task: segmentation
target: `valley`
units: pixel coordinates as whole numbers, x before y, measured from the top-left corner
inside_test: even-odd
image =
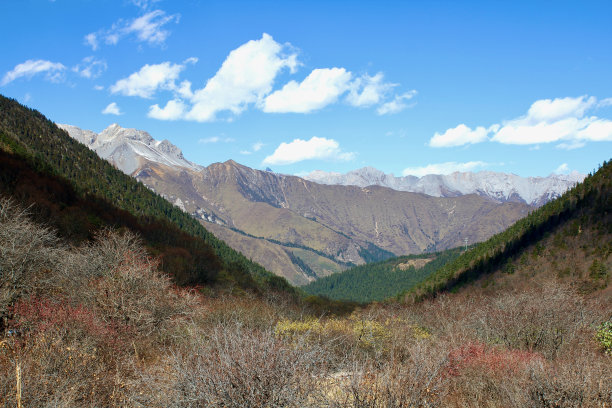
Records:
[[[156,0],[88,1],[4,1],[0,1],[2,52],[0,60],[0,408],[612,408],[612,52],[612,2],[352,1],[178,1]]]
[[[118,168],[140,181],[175,205],[198,219],[235,249],[293,283],[301,285],[351,266],[385,259],[393,256],[441,250],[463,245],[466,239],[470,243],[480,242],[503,230],[534,208],[523,202],[512,201],[496,202],[489,197],[473,194],[436,197],[374,185],[366,187],[320,184],[297,177],[248,168],[231,160],[202,167],[186,161],[178,148],[154,140],[147,132],[122,128],[115,124],[98,134],[66,125],[61,125],[74,138],[84,143]],[[557,186],[558,191],[573,184],[569,182]],[[545,187],[540,197],[548,197],[551,193]]]

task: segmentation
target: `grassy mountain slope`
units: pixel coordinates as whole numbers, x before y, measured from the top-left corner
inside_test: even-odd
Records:
[[[586,292],[606,288],[609,284],[612,267],[612,175],[612,162],[605,162],[598,170],[561,197],[545,205],[517,222],[508,229],[471,249],[433,274],[423,282],[401,296],[406,300],[417,300],[432,296],[444,291],[451,291],[471,282],[482,281],[484,286],[496,282],[490,279],[516,274],[521,277],[547,273],[569,281],[573,285]]]
[[[297,285],[303,285],[321,276],[325,276],[345,270],[345,266],[308,248],[299,248],[281,244],[282,243],[247,235],[218,224],[206,223],[205,226],[214,234],[250,259],[265,266],[269,270],[280,276],[284,277],[290,282]]]
[[[461,247],[441,252],[404,256],[395,258],[380,262],[363,265],[352,268],[337,274],[322,278],[302,288],[307,293],[324,296],[334,299],[339,299],[363,302],[379,301],[394,296],[415,286],[447,263],[457,258],[461,252]]]
[[[53,208],[63,210],[67,207],[72,207],[74,211],[60,211],[61,216],[81,224],[78,228],[85,235],[92,233],[86,223],[91,224],[91,228],[104,225],[124,226],[142,233],[145,229],[157,224],[164,225],[151,234],[150,247],[158,247],[164,242],[170,248],[177,243],[171,241],[178,236],[195,241],[193,245],[211,253],[196,261],[204,267],[206,259],[210,258],[209,277],[201,279],[186,278],[185,283],[209,283],[207,279],[220,275],[239,282],[251,276],[260,282],[288,288],[287,284],[231,248],[208,231],[189,215],[183,212],[132,178],[122,173],[86,147],[73,139],[38,112],[27,108],[13,100],[0,96],[0,136],[6,159],[2,163],[7,164],[10,157],[16,161],[2,172],[6,193],[18,188],[22,196],[31,198],[30,202],[47,202],[42,205],[49,214],[59,215]],[[176,252],[171,263],[181,263],[183,258]],[[19,159],[28,161],[19,172]],[[52,193],[52,198],[40,200],[46,193]],[[37,184],[33,180],[47,180]],[[88,208],[80,212],[79,208]]]
[[[387,259],[395,254],[412,254],[434,249],[440,250],[460,245],[466,237],[472,242],[479,242],[502,230],[527,213],[529,207],[523,204],[511,203],[499,204],[475,195],[450,198],[437,198],[419,194],[395,191],[388,188],[320,185],[296,177],[251,169],[230,160],[223,163],[215,163],[198,172],[150,163],[134,173],[135,177],[173,202],[180,202],[188,212],[206,222],[215,222],[252,236],[281,244],[275,251],[282,251],[284,245],[297,246],[331,258],[341,270],[346,263],[360,264]],[[277,273],[289,277],[284,271],[274,269],[273,263],[253,254],[253,258],[264,263]],[[315,264],[308,264],[318,277],[325,276],[328,270]],[[228,241],[238,249],[245,239],[240,237],[237,244],[228,236]],[[302,281],[310,278],[303,274]]]
[[[394,254],[376,248],[370,243],[355,240],[323,224],[278,204],[274,195],[262,190],[256,192],[244,190],[275,184],[275,175],[249,169],[231,162],[212,164],[202,172],[176,168],[157,163],[148,163],[134,174],[136,178],[172,202],[180,201],[186,210],[202,221],[207,228],[211,219],[217,224],[210,227],[230,245],[277,274],[285,277],[295,284],[305,284],[311,278],[298,267],[285,267],[287,258],[285,253],[288,247],[298,247],[313,253],[308,258],[316,258],[316,254],[327,256],[333,264],[331,270],[338,271],[346,268],[345,263],[363,263],[365,258],[379,260]],[[307,266],[318,276],[326,276],[331,269],[313,261]],[[255,248],[264,246],[268,255],[275,252],[278,256],[266,256]],[[253,183],[252,175],[266,177],[263,181]],[[252,239],[257,239],[264,242],[257,242]]]

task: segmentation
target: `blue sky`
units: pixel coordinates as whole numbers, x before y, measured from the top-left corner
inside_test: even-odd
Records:
[[[181,148],[187,159],[203,165],[233,159],[248,166],[299,175],[315,170],[344,172],[368,165],[396,175],[492,170],[534,177],[575,170],[586,174],[612,156],[612,3],[608,1],[418,2],[366,1],[217,1],[122,0],[114,1],[64,0],[7,0],[1,1],[0,92],[44,113],[52,120],[99,132],[112,123],[148,131],[156,140],[167,139]]]

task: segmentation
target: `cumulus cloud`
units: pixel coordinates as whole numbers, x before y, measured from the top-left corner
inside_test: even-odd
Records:
[[[179,64],[171,64],[169,61],[164,63],[151,65],[148,64],[142,67],[139,71],[132,74],[128,77],[117,81],[110,89],[112,93],[119,93],[128,96],[138,96],[144,98],[151,98],[158,89],[173,90],[177,90],[176,82],[180,73],[186,66]]]
[[[380,72],[373,76],[370,76],[366,74],[358,78],[351,84],[351,88],[346,100],[350,105],[358,107],[368,107],[382,102],[386,96],[397,84],[387,83],[383,82],[384,76]]]
[[[76,73],[82,77],[89,79],[93,79],[97,78],[107,69],[107,65],[105,61],[97,59],[93,56],[90,56],[85,58],[78,64],[72,68],[72,71]]]
[[[161,120],[176,120],[181,118],[186,110],[186,105],[182,101],[178,99],[174,99],[167,102],[166,106],[164,108],[160,108],[158,104],[153,105],[149,108],[148,117]]]
[[[17,65],[10,71],[5,74],[0,84],[1,85],[5,85],[21,77],[31,78],[35,75],[44,73],[47,80],[52,81],[59,81],[62,77],[62,73],[66,68],[62,63],[40,60],[29,60]]]
[[[147,65],[137,72],[111,86],[111,92],[150,98],[159,89],[173,91],[174,97],[168,104],[172,109],[172,115],[167,115],[160,105],[151,105],[149,111],[149,117],[191,120],[202,122],[214,121],[222,114],[229,114],[228,120],[251,107],[270,113],[307,113],[315,111],[337,102],[346,94],[345,102],[351,106],[364,107],[379,105],[378,114],[395,113],[407,107],[406,101],[414,97],[416,90],[397,95],[390,95],[392,88],[398,85],[384,82],[383,74],[355,76],[345,68],[339,67],[314,69],[300,82],[292,80],[274,91],[274,82],[282,72],[288,71],[293,75],[300,64],[294,49],[290,44],[280,44],[265,32],[260,39],[248,41],[230,52],[214,76],[208,79],[203,87],[198,89],[188,80],[179,81],[179,75],[186,65],[197,62],[196,58],[189,58],[181,64],[169,64]]]
[[[540,100],[533,103],[525,116],[505,122],[490,140],[501,143],[523,145],[541,143],[562,142],[562,146],[577,146],[587,141],[612,141],[612,121],[591,116],[586,116],[586,112],[598,105],[595,97],[582,96],[575,98],[570,97]]]
[[[119,40],[127,36],[133,35],[137,41],[148,43],[150,45],[163,45],[165,41],[171,32],[163,27],[170,22],[178,22],[180,17],[178,14],[168,15],[163,10],[154,10],[134,19],[128,20],[121,19],[112,25],[110,29],[103,29],[96,32],[90,33],[85,36],[85,43],[91,47],[94,51],[98,49],[101,42],[111,46],[117,44]],[[148,2],[140,2],[144,4]]]
[[[282,88],[266,97],[264,102],[263,109],[264,112],[284,113],[290,112],[297,113],[308,113],[322,108],[337,101],[339,96],[349,89],[352,75],[343,68],[326,68],[322,69],[314,69],[300,84],[295,81],[291,81]]]
[[[377,111],[378,115],[393,114],[400,112],[410,106],[405,102],[411,99],[418,93],[414,90],[410,91],[400,95],[396,95],[393,100],[385,103],[378,107]]]
[[[281,71],[287,67],[293,73],[298,65],[296,53],[286,53],[287,47],[278,43],[269,35],[264,33],[260,40],[252,40],[231,51],[221,67],[213,77],[208,80],[204,88],[195,91],[192,98],[193,108],[187,113],[186,118],[202,122],[214,120],[219,112],[228,111],[234,114],[238,114],[245,110],[249,104],[260,103],[266,95],[272,91],[274,80]]]
[[[476,169],[486,167],[488,163],[480,161],[472,161],[463,163],[457,162],[447,162],[427,165],[420,167],[411,167],[404,169],[402,173],[404,176],[411,175],[419,177],[431,174],[444,175],[459,171],[460,172],[472,171]]]
[[[317,159],[345,161],[351,160],[355,157],[355,153],[344,152],[341,150],[338,142],[332,139],[317,137],[313,137],[309,140],[296,139],[289,143],[281,143],[276,149],[272,155],[266,157],[263,161],[263,165],[284,165],[291,164],[306,160]]]
[[[111,102],[103,111],[102,109],[102,114],[119,115],[121,115],[122,114],[118,105],[114,102]]]
[[[430,141],[429,145],[433,147],[441,147],[462,146],[460,145],[479,143],[485,141],[489,132],[489,130],[482,127],[477,127],[476,129],[472,129],[464,124],[461,124],[453,128],[446,130],[443,134],[435,133],[435,134]]]
[[[491,126],[486,130],[482,127],[473,130],[464,125],[460,125],[453,129],[449,129],[442,135],[436,133],[430,141],[430,146],[439,147],[457,146],[470,143],[476,143],[488,140],[504,144],[527,145],[558,142],[557,147],[570,150],[584,146],[587,141],[612,141],[612,121],[607,119],[594,116],[588,116],[587,112],[599,107],[607,106],[609,98],[599,101],[594,97],[590,97],[586,96],[538,100],[532,104],[527,113],[521,117]],[[491,138],[487,137],[490,132]]]

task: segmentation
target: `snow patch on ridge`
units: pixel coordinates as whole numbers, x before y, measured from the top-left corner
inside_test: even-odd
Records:
[[[84,130],[74,126],[62,124],[56,125],[63,129],[72,137],[92,149],[101,157],[109,161],[125,173],[131,175],[143,165],[145,161],[153,162],[175,167],[182,167],[194,170],[201,170],[201,167],[185,159],[180,149],[166,140],[156,141],[148,132],[130,128],[123,128],[115,122],[98,134],[89,130]]]
[[[371,167],[366,167],[343,174],[334,172],[314,171],[303,178],[320,184],[339,185],[352,185],[362,187],[377,185],[400,191],[415,192],[440,197],[450,197],[469,194],[476,194],[487,197],[499,202],[514,201],[524,202],[530,205],[539,206],[559,196],[586,177],[576,171],[569,174],[553,174],[547,177],[521,177],[517,175],[487,171],[473,172],[457,172],[447,175],[426,175],[420,178],[415,176],[396,177]]]

